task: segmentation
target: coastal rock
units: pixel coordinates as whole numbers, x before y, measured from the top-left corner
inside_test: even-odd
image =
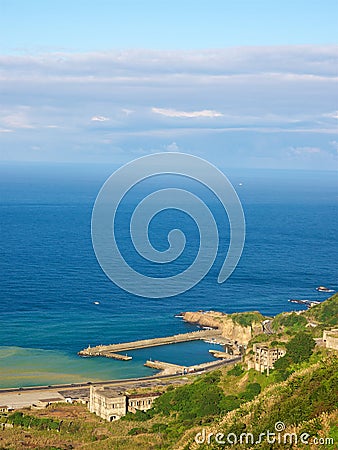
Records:
[[[223,337],[230,339],[232,341],[237,342],[243,345],[247,345],[250,340],[255,336],[263,332],[262,322],[265,318],[258,312],[232,314],[226,314],[214,311],[199,311],[197,312],[187,312],[183,313],[183,318],[186,322],[197,324],[204,327],[218,328],[221,332]],[[246,325],[244,325],[239,322],[246,322],[250,322]]]

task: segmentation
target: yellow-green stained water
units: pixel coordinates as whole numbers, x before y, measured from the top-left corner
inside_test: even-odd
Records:
[[[97,358],[87,358],[75,357],[59,351],[16,347],[0,347],[0,388],[71,383],[128,378],[153,375],[156,371],[143,366],[147,359],[158,359],[174,363],[188,365],[215,360],[207,350],[211,348],[220,350],[220,346],[206,343],[202,341],[190,342],[143,349],[127,352],[134,358],[130,361],[118,361],[101,357]]]

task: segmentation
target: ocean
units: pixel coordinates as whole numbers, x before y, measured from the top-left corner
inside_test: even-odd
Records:
[[[338,290],[336,256],[337,249],[338,195],[336,172],[223,169],[242,202],[246,220],[246,242],[240,262],[231,277],[222,284],[217,284],[217,276],[227,251],[228,228],[223,219],[220,236],[222,244],[212,269],[202,281],[190,290],[175,297],[156,299],[142,298],[123,291],[107,278],[97,261],[92,247],[90,231],[91,213],[95,199],[103,183],[115,167],[95,165],[31,164],[1,164],[0,169],[0,213],[1,239],[0,274],[0,387],[9,387],[134,377],[154,374],[153,370],[142,365],[149,358],[184,364],[195,364],[213,359],[208,352],[211,344],[195,342],[158,347],[131,352],[133,360],[127,362],[96,358],[79,358],[77,352],[88,345],[107,344],[168,335],[195,330],[195,326],[174,317],[178,312],[190,310],[219,310],[227,313],[257,309],[267,316],[302,308],[287,301],[291,298],[323,300],[328,296],[315,290],[320,284]],[[199,244],[195,222],[174,210],[169,210],[161,215],[149,230],[155,246],[165,249],[167,233],[179,223],[187,237],[187,248],[180,263],[186,266],[194,259]],[[155,186],[165,186],[168,180],[155,180],[129,199],[121,210],[119,220],[120,244],[128,260],[142,270],[143,266],[130,246],[130,240],[125,221],[141,197]],[[217,220],[220,214],[218,202],[210,197],[210,207]],[[171,185],[183,182],[170,177]],[[153,267],[144,265],[144,272],[151,271]],[[167,273],[175,273],[175,266]]]

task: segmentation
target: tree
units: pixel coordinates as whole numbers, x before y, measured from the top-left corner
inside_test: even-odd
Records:
[[[311,336],[305,332],[301,331],[296,334],[286,345],[288,359],[289,359],[294,363],[300,363],[309,359],[315,346],[315,342]]]

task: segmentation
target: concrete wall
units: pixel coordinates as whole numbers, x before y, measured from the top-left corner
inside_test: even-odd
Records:
[[[91,386],[90,395],[89,410],[104,419],[108,421],[116,420],[125,415],[127,411],[127,398],[125,395],[116,393],[116,394],[106,392],[102,389]]]
[[[138,410],[145,411],[149,410],[152,406],[154,401],[160,395],[151,395],[147,396],[146,394],[143,396],[128,396],[128,411],[135,413],[137,409]]]
[[[323,335],[323,341],[324,341],[327,348],[338,350],[338,329],[334,329],[336,330],[324,330]]]
[[[128,395],[125,393],[116,392],[112,389],[105,389],[102,387],[95,388],[94,386],[90,386],[90,393],[89,410],[105,420],[110,421],[116,420],[124,416],[127,412],[131,412],[135,413],[138,410],[146,411],[152,407],[154,400],[161,394],[142,394]]]
[[[284,349],[276,348],[270,348],[256,344],[253,345],[254,357],[254,361],[250,364],[248,364],[248,368],[253,368],[258,371],[264,372],[264,370],[273,369],[274,363],[286,353]]]

